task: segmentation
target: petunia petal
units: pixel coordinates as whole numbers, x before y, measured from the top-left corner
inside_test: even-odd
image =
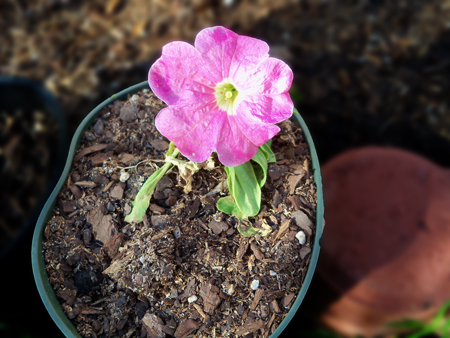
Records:
[[[201,54],[204,61],[204,64],[213,80],[219,82],[224,79],[233,78],[236,72],[250,72],[256,68],[260,62],[268,58],[269,47],[266,43],[260,40],[244,36],[240,36],[230,30],[223,27],[212,27],[202,30],[197,36],[195,42],[195,47]]]
[[[228,118],[233,119],[235,123],[243,135],[253,144],[258,147],[262,145],[272,138],[280,131],[279,127],[273,124],[264,123],[259,119],[253,115],[251,109],[240,109],[239,113]],[[249,106],[245,108],[253,108]]]
[[[224,166],[233,167],[239,165],[251,159],[256,154],[258,147],[249,140],[242,132],[239,128],[234,116],[228,116],[227,120],[224,125],[221,134],[216,150],[220,161]]]
[[[258,95],[246,96],[244,100],[239,104],[238,111],[247,111],[261,122],[268,123],[278,123],[286,119],[291,117],[293,110],[293,103],[288,92],[286,92],[281,94],[268,96],[264,95]]]
[[[293,77],[292,71],[287,64],[280,60],[273,58],[268,58],[261,63],[256,70],[250,73],[246,72],[238,72],[232,79],[233,83],[247,95],[269,95],[280,94],[288,91],[292,83]]]
[[[201,107],[195,107],[195,105],[188,105],[183,107],[177,106],[170,106],[162,110],[157,116],[155,122],[157,128],[162,135],[173,141],[183,155],[191,160],[195,162],[202,162],[206,160],[216,148],[223,124],[226,117],[226,113],[219,110],[214,102]]]
[[[173,42],[163,47],[162,57],[153,64],[149,72],[148,78],[151,89],[158,97],[169,105],[175,104],[180,100],[195,100],[198,93],[213,93],[215,84],[209,77],[204,74],[204,67],[202,59],[198,51],[192,46],[183,42]]]
[[[216,150],[219,139],[223,126],[226,122],[226,113],[222,110],[216,108],[199,123],[187,134],[180,138],[174,140],[174,143],[183,155],[192,161],[197,163],[206,161],[214,150]]]
[[[209,99],[207,95],[202,95],[198,100],[187,103],[184,105],[175,105],[162,109],[157,116],[155,120],[156,127],[161,134],[171,140],[172,140],[182,137],[188,133],[209,114],[215,108],[216,104],[214,101]],[[200,100],[201,97],[205,100]]]

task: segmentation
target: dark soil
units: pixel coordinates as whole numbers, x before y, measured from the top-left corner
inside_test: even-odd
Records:
[[[314,236],[316,193],[308,150],[301,129],[288,120],[280,124],[282,131],[274,138],[272,146],[277,162],[269,165],[269,178],[263,190],[262,207],[259,215],[243,223],[215,209],[217,200],[227,194],[226,175],[222,166],[213,155],[193,177],[192,192],[184,193],[186,183],[174,168],[159,182],[143,222],[138,224],[125,223],[124,218],[131,210],[131,203],[145,180],[160,166],[169,144],[155,129],[154,117],[164,105],[148,89],[124,102],[116,101],[103,111],[84,136],[69,176],[45,230],[44,253],[50,280],[65,312],[83,337],[248,337],[268,337],[285,317],[299,292],[308,268]],[[269,228],[272,232],[265,237],[244,237],[237,230],[238,226],[245,228],[250,223],[257,228]],[[300,244],[299,236],[305,236],[305,241]]]
[[[0,198],[0,253],[6,249],[21,232],[26,225],[37,204],[41,201],[53,172],[49,169],[55,166],[57,154],[54,150],[59,138],[57,122],[48,114],[41,111],[19,110],[10,111],[4,110],[0,106],[0,180],[2,184]]]

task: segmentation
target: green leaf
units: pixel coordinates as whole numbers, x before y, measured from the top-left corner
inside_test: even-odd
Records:
[[[437,334],[442,333],[441,336],[445,338],[450,338],[450,332],[449,334],[450,324],[450,320],[446,322],[446,315],[450,308],[450,302],[447,302],[441,307],[435,316],[430,323],[425,322],[417,320],[410,319],[406,319],[398,322],[390,323],[389,326],[395,328],[406,329],[413,332],[407,338],[420,338],[429,336],[431,334]]]
[[[388,326],[392,328],[407,329],[415,330],[419,329],[423,329],[427,324],[421,321],[412,319],[405,319],[400,321],[391,323]]]
[[[450,319],[443,324],[441,332],[442,332],[442,338],[450,338]]]
[[[227,196],[227,197],[220,198],[217,203],[217,206],[219,210],[227,214],[233,215],[239,218],[239,219],[243,219],[245,217],[243,213],[242,213],[237,205],[231,196]]]
[[[436,333],[439,331],[439,327],[442,326],[442,336],[449,335],[450,335],[448,328],[450,324],[449,325],[450,320],[446,322],[446,316],[450,308],[450,302],[447,302],[441,307],[436,315],[433,319],[430,325],[431,329],[432,327],[432,332]]]
[[[141,188],[138,193],[132,205],[133,207],[132,212],[125,217],[125,221],[131,223],[139,223],[143,221],[143,218],[149,205],[150,200],[155,190],[157,184],[164,175],[171,165],[170,163],[165,163],[162,167],[153,173],[147,180]]]
[[[251,163],[253,167],[253,170],[259,186],[261,188],[263,187],[266,181],[267,175],[267,161],[265,157],[259,149],[257,153],[253,158],[251,159],[257,163]]]
[[[228,183],[231,196],[244,216],[249,217],[257,215],[260,209],[261,197],[261,190],[255,175],[252,164],[248,161],[238,166],[229,168],[230,167],[225,167],[228,177]]]
[[[434,332],[434,330],[430,327],[426,327],[419,332],[413,334],[407,337],[410,338],[419,338],[426,337],[430,334]]]
[[[233,215],[241,219],[254,216],[258,214],[261,206],[261,189],[264,185],[267,179],[268,163],[275,162],[275,156],[270,147],[271,140],[259,148],[252,160],[235,167],[224,167],[228,177],[227,181],[230,193],[230,196],[219,199],[217,206],[219,210],[225,213]],[[265,232],[263,231],[255,230],[254,233]]]
[[[125,221],[131,223],[139,223],[143,221],[143,218],[147,210],[152,196],[155,190],[157,184],[173,164],[166,162],[163,166],[152,174],[147,180],[141,188],[138,193],[132,205],[133,207],[131,213],[125,217]],[[173,142],[171,142],[166,157],[171,156],[176,157],[180,151],[174,147]]]
[[[259,147],[257,153],[251,160],[258,164],[253,164],[255,175],[258,181],[261,188],[264,186],[267,178],[268,163],[276,161],[275,156],[271,149],[269,144],[265,142],[265,144]]]
[[[436,316],[433,320],[433,322],[435,322],[440,323],[445,317],[445,316],[450,309],[450,302],[447,302],[440,308]]]
[[[275,163],[276,161],[275,155],[272,150],[271,147],[271,141],[273,140],[270,140],[258,148],[264,153],[268,163]]]

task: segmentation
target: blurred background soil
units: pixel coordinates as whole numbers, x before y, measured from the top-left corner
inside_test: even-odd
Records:
[[[407,1],[359,0],[348,1],[314,0],[225,0],[221,1],[203,0],[4,0],[0,2],[0,75],[25,77],[42,83],[58,100],[69,124],[69,134],[73,133],[81,120],[98,104],[113,94],[132,85],[146,80],[149,67],[158,58],[165,43],[176,40],[192,43],[200,29],[221,24],[240,34],[252,36],[268,42],[271,48],[270,54],[287,62],[295,72],[291,94],[296,106],[310,128],[322,163],[344,150],[368,144],[396,146],[414,151],[443,166],[450,167],[450,0],[411,0]]]
[[[347,148],[368,143],[398,145],[418,151],[446,165],[450,164],[450,156],[443,155],[450,140],[449,90],[450,86],[450,0],[369,1],[285,0],[224,1],[201,0],[184,1],[176,0],[31,0],[27,1],[5,0],[0,3],[0,73],[4,75],[18,75],[41,81],[59,100],[68,118],[71,132],[91,109],[110,95],[131,85],[146,80],[149,67],[160,55],[162,46],[169,41],[180,40],[192,43],[200,30],[207,26],[223,25],[239,33],[263,39],[271,45],[271,55],[283,59],[295,72],[292,94],[297,107],[311,128],[322,161]]]

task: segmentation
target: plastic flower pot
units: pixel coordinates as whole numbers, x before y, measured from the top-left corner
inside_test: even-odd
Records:
[[[67,132],[66,122],[59,106],[53,96],[40,85],[28,79],[15,77],[0,77],[0,109],[2,125],[1,135],[2,141],[2,150],[0,158],[2,170],[1,178],[2,192],[2,223],[0,234],[0,260],[6,259],[11,250],[16,247],[27,237],[31,239],[32,230],[43,206],[61,174],[66,156]],[[49,138],[57,139],[58,143],[52,141],[53,149],[45,149],[49,157],[41,163],[37,163],[39,159],[33,154],[34,146],[40,142],[44,144]],[[40,177],[40,182],[27,183],[25,178],[18,178],[26,169],[31,169],[36,177]],[[20,205],[20,210],[11,210],[9,202],[16,198],[16,204]],[[31,194],[36,199],[32,202],[27,202]],[[49,127],[47,123],[51,123],[52,127],[56,129],[44,130]],[[42,128],[40,134],[36,131],[37,127]],[[45,136],[41,134],[45,130]]]
[[[66,316],[62,309],[53,289],[48,280],[43,254],[43,247],[42,243],[44,230],[51,215],[59,193],[65,183],[71,167],[74,156],[84,133],[103,109],[116,100],[126,100],[128,96],[144,89],[149,89],[148,82],[143,82],[124,90],[108,99],[94,109],[82,122],[78,128],[72,140],[66,165],[59,181],[43,209],[39,218],[36,226],[32,243],[32,262],[35,281],[43,302],[53,320],[66,337],[80,337],[75,327]],[[317,198],[316,233],[309,267],[302,287],[287,316],[273,333],[270,337],[273,338],[280,336],[294,316],[302,301],[306,293],[309,286],[316,267],[320,246],[319,242],[322,235],[323,227],[323,204],[321,179],[318,159],[311,136],[302,118],[298,115],[294,115],[294,119],[300,126],[307,141],[312,159],[312,164],[314,171],[314,177],[317,188]]]
[[[322,244],[322,253],[318,268],[319,275],[337,295],[337,299],[327,306],[321,315],[321,321],[346,336],[362,335],[368,337],[392,333],[394,329],[388,324],[406,319],[425,320],[436,314],[437,310],[450,298],[450,249],[450,172],[413,153],[392,148],[367,147],[346,152],[329,161],[322,169],[325,188],[324,192],[327,209],[327,232]]]

